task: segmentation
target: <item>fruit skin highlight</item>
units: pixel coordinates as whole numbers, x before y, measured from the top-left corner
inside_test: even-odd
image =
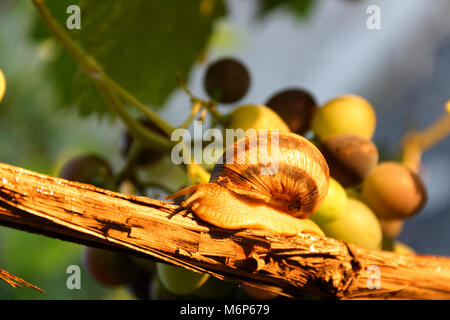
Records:
[[[346,210],[348,198],[346,192],[344,188],[334,179],[330,177],[328,192],[326,198],[315,212],[310,218],[319,225],[332,222],[339,218],[342,213]]]
[[[328,102],[316,111],[312,120],[312,131],[323,141],[337,134],[348,133],[356,134],[371,140],[374,133],[376,125],[376,115],[374,110],[370,103],[365,99],[356,95],[344,95]]]
[[[383,219],[403,219],[411,217],[421,211],[426,204],[427,196],[425,187],[420,177],[406,166],[400,163],[386,161],[379,164],[369,175],[363,182],[361,195],[364,202],[370,206],[377,216]]]
[[[371,211],[369,207],[359,200],[348,198],[346,210],[340,215],[338,219],[330,223],[322,224],[319,225],[326,235],[328,237],[337,239],[363,247],[370,249],[380,249],[382,242],[382,232],[380,224],[375,214]]]

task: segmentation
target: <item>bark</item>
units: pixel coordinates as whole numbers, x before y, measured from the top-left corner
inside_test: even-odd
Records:
[[[6,164],[0,164],[0,224],[6,226],[78,243],[99,247],[173,264],[195,271],[208,273],[218,278],[254,286],[294,298],[310,295],[326,298],[353,299],[450,299],[450,258],[418,255],[402,255],[384,251],[366,249],[329,238],[320,238],[308,235],[300,235],[293,237],[283,237],[259,230],[224,230],[205,223],[178,206],[165,202],[142,197],[126,195],[97,188],[93,186],[51,177]]]

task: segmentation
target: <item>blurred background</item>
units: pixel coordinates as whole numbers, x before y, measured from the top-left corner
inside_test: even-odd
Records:
[[[169,69],[157,69],[155,65],[168,66],[178,57],[188,57],[181,67],[190,90],[201,97],[206,97],[202,82],[207,62],[223,56],[235,56],[244,62],[250,71],[252,81],[249,93],[239,103],[264,103],[274,92],[287,87],[302,87],[313,93],[320,105],[332,98],[347,93],[359,94],[370,101],[376,110],[377,126],[374,139],[384,159],[398,157],[400,140],[407,131],[423,129],[444,114],[444,104],[450,97],[450,3],[446,0],[373,1],[355,0],[314,1],[296,0],[277,1],[259,0],[226,0],[220,9],[199,25],[202,29],[202,39],[195,38],[200,32],[190,29],[190,19],[185,19],[187,33],[176,39],[177,29],[161,38],[149,38],[145,33],[137,35],[156,48],[137,68],[147,70],[147,74],[129,80],[126,84],[143,83],[154,89],[143,88],[148,94],[141,98],[175,126],[181,124],[190,112],[190,104],[187,95],[177,88]],[[112,117],[87,93],[86,80],[81,79],[76,67],[42,26],[31,1],[16,1],[0,0],[0,66],[7,80],[7,92],[0,106],[0,161],[54,176],[66,160],[78,154],[93,153],[106,157],[116,172],[124,162],[117,145],[125,126]],[[87,276],[82,278],[82,290],[68,290],[65,285],[67,265],[81,265],[82,246],[45,237],[0,227],[0,267],[45,289],[47,293],[43,295],[30,289],[13,289],[0,281],[0,299],[75,299],[130,298],[126,289],[111,290],[103,288]],[[445,139],[423,155],[423,175],[429,198],[425,209],[417,216],[407,220],[399,239],[422,254],[450,255],[450,139]],[[86,8],[82,13],[81,26],[89,31],[96,21],[113,19],[114,10],[89,13],[90,1],[83,1]],[[369,30],[366,24],[369,14],[365,11],[369,5],[378,5],[381,10],[381,30]],[[174,0],[173,8],[160,32],[168,31],[178,16],[190,14]],[[48,5],[64,20],[68,1],[46,0]],[[74,31],[73,36],[88,47],[103,37],[87,37]],[[141,18],[148,22],[166,8],[150,7]],[[198,1],[192,3],[208,11],[208,4],[215,1]],[[126,42],[118,46],[126,51]],[[164,93],[152,95],[152,89]],[[201,55],[204,43],[209,46]],[[119,44],[109,43],[111,50]],[[107,63],[119,63],[113,59]]]

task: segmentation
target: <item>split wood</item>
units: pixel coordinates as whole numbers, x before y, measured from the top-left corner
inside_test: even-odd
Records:
[[[402,255],[380,250],[370,250],[329,238],[320,238],[305,234],[292,237],[283,237],[259,230],[227,230],[215,227],[200,220],[191,213],[177,205],[144,197],[126,195],[37,173],[7,164],[0,164],[0,224],[5,226],[77,243],[99,247],[172,264],[227,280],[249,285],[278,293],[287,297],[299,298],[305,295],[339,299],[450,299],[450,258],[407,254]]]

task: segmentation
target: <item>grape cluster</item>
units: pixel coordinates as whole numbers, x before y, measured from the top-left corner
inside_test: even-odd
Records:
[[[316,144],[329,165],[331,178],[327,197],[310,218],[320,226],[327,236],[370,248],[396,251],[399,246],[395,239],[401,232],[404,220],[422,211],[427,199],[426,189],[419,175],[402,163],[393,161],[379,162],[378,148],[372,140],[376,127],[376,113],[369,101],[358,95],[344,95],[334,98],[319,107],[313,94],[303,88],[290,87],[276,92],[264,104],[240,105],[230,112],[227,128],[240,129],[273,129],[286,130],[302,135],[312,134],[311,141]],[[225,64],[221,67],[230,70],[219,72],[211,72],[211,68],[222,61],[219,60],[208,69],[205,78],[205,88],[211,99],[216,99],[206,85],[212,82],[222,87],[215,89],[225,95],[232,93],[225,83],[229,73],[247,75],[242,64],[237,67]],[[248,81],[241,87],[243,92],[248,89]],[[235,86],[240,81],[233,81]],[[385,245],[390,242],[390,246]]]
[[[378,148],[372,139],[376,126],[376,116],[373,106],[365,99],[356,95],[345,95],[331,100],[320,106],[313,95],[304,88],[292,87],[273,93],[265,103],[245,104],[231,108],[226,116],[227,122],[221,124],[227,129],[277,129],[311,137],[311,141],[318,147],[330,167],[330,177],[328,193],[325,199],[310,218],[318,225],[327,236],[372,249],[382,249],[402,253],[414,252],[411,248],[395,240],[401,231],[404,220],[416,214],[424,207],[427,197],[424,185],[419,175],[400,162],[390,161],[379,162]],[[228,298],[281,299],[277,294],[247,286],[239,286],[176,266],[125,256],[117,253],[85,246],[83,257],[85,269],[100,284],[108,288],[126,286],[138,299],[221,299]],[[250,74],[243,62],[229,57],[208,64],[204,78],[204,89],[215,104],[229,104],[237,102],[245,96],[250,86]],[[69,160],[60,172],[60,177],[127,193],[133,193],[135,181],[128,181],[132,188],[118,188],[113,182],[115,177],[108,162],[99,156],[84,155]],[[139,167],[153,166],[165,155],[151,149],[139,148],[134,156],[133,164]],[[129,157],[135,143],[133,138],[128,132],[124,132],[121,141],[121,152],[124,157]],[[149,120],[140,120],[141,124],[150,131],[168,136]]]

